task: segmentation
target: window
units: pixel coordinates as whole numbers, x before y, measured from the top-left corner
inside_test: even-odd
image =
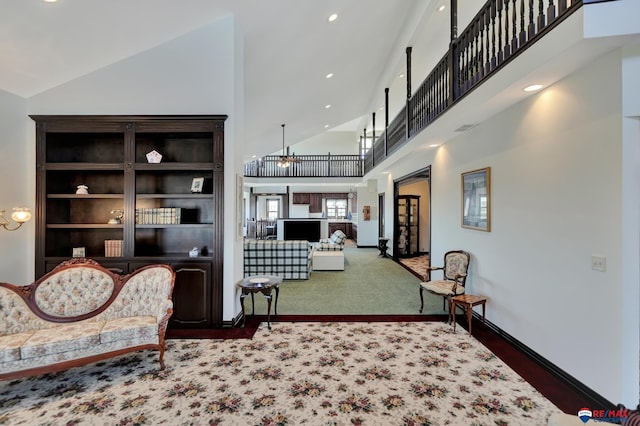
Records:
[[[372,138],[365,138],[360,148],[361,148],[361,156],[362,158],[366,157],[366,156],[368,152],[371,148],[373,142]]]
[[[347,199],[326,199],[326,213],[328,219],[344,219],[347,215]]]
[[[267,219],[270,220],[276,220],[279,216],[279,199],[267,199]]]

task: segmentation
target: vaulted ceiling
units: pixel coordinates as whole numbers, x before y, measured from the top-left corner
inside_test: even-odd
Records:
[[[272,153],[281,147],[281,123],[287,123],[287,146],[333,129],[359,132],[375,110],[380,113],[376,128],[383,128],[384,87],[391,87],[391,102],[397,112],[406,95],[404,46],[414,45],[415,80],[419,82],[446,50],[449,37],[449,0],[401,0],[372,2],[368,0],[150,0],[60,0],[50,3],[40,0],[3,0],[0,22],[0,89],[27,98],[159,45],[229,15],[233,14],[244,38],[245,58],[245,134],[248,156]],[[481,0],[465,0],[469,15],[478,10]],[[336,13],[338,19],[329,23],[329,15]]]
[[[447,51],[450,38],[450,0],[185,0],[58,0],[54,3],[38,0],[2,0],[0,13],[0,89],[28,98],[194,31],[232,14],[244,42],[245,160],[279,151],[282,143],[281,123],[287,123],[287,146],[332,131],[354,131],[353,142],[355,147],[362,128],[371,129],[371,112],[377,112],[376,131],[379,135],[384,126],[384,88],[390,88],[390,119],[395,116],[406,100],[406,46],[412,46],[412,88],[416,88]],[[529,81],[551,84],[606,51],[629,40],[583,39],[581,17],[576,17],[576,25],[562,24],[564,32],[552,32],[539,47],[544,54],[523,55],[491,79],[490,99],[483,95],[461,114],[443,116],[424,139],[430,138],[440,143],[454,136],[454,130],[465,124],[476,124],[523,98],[522,85]],[[481,0],[458,1],[458,27],[460,32],[469,23],[485,1]],[[338,19],[329,23],[329,15],[336,13]]]

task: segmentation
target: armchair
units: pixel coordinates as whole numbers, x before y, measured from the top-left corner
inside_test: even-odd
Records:
[[[433,294],[443,297],[443,310],[445,301],[448,303],[448,322],[450,322],[452,317],[452,297],[465,293],[465,286],[470,259],[470,253],[461,250],[447,251],[444,256],[444,266],[438,267],[428,267],[424,282],[420,282],[420,296],[421,302],[420,313],[422,313],[424,305],[423,293],[425,290]],[[431,271],[443,270],[443,280],[431,280]]]
[[[318,243],[315,246],[315,250],[320,251],[343,251],[345,242],[347,238],[345,234],[340,230],[336,230],[328,239],[320,239]]]

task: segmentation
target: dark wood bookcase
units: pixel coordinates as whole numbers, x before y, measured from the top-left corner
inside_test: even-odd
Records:
[[[188,329],[216,328],[222,326],[222,299],[224,166],[224,116],[37,116],[30,117],[36,122],[36,275],[37,279],[73,254],[74,248],[84,250],[85,257],[91,258],[119,273],[126,274],[147,264],[164,263],[172,265],[177,272],[173,297],[174,313],[170,320],[170,327]],[[105,240],[121,241],[122,256],[106,257]],[[162,155],[161,163],[149,163],[146,154],[155,150]],[[204,178],[199,192],[192,192],[192,182],[198,178]],[[87,185],[89,194],[76,194],[77,185]],[[113,211],[121,211],[123,216],[119,224],[109,221],[119,214]],[[195,247],[198,251],[198,257],[190,257],[189,252]]]

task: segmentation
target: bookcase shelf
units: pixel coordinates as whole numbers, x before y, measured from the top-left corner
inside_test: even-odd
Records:
[[[213,201],[224,199],[224,124],[226,116],[58,116],[31,116],[36,124],[36,278],[40,277],[58,263],[71,257],[75,248],[83,248],[86,257],[92,258],[120,273],[126,274],[149,263],[169,263],[177,272],[174,290],[174,314],[170,321],[170,327],[193,328],[213,328],[222,326],[223,211],[221,204]],[[121,241],[122,257],[106,257],[107,240]],[[147,154],[154,150],[162,155],[160,163],[148,163]],[[203,177],[202,192],[191,193],[192,181]],[[89,194],[75,194],[79,185],[87,186]],[[198,248],[199,256],[190,258],[189,251]],[[120,223],[110,223],[117,217]]]

